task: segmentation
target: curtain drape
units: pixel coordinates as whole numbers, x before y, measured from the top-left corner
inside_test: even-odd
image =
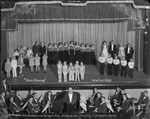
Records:
[[[15,48],[20,45],[25,45],[31,47],[34,45],[35,41],[44,41],[47,47],[48,43],[52,43],[67,42],[74,40],[75,42],[84,43],[94,43],[96,48],[96,53],[97,59],[99,55],[101,50],[102,41],[107,41],[107,43],[112,40],[114,40],[116,44],[123,43],[123,46],[124,45],[129,42],[133,47],[134,49],[135,47],[135,31],[133,30],[129,30],[128,27],[128,21],[116,22],[112,23],[92,22],[56,22],[52,21],[54,22],[47,22],[27,23],[18,23],[18,30],[16,31],[9,31],[7,32],[8,48],[8,56],[11,57]]]

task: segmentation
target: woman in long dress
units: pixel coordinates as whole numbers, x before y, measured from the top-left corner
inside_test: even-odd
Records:
[[[102,50],[101,54],[103,54],[106,60],[108,57],[108,49],[107,42],[105,41],[103,41],[102,46]]]
[[[95,48],[94,44],[91,44],[91,56],[90,54],[91,60],[90,59],[91,63],[91,64],[95,65],[96,63]]]
[[[69,61],[69,47],[67,42],[65,42],[64,45],[64,54],[63,52],[64,56],[64,61],[66,61],[68,65]]]
[[[123,44],[120,44],[118,54],[118,56],[121,60],[124,56],[125,58],[125,47],[124,49]]]
[[[53,47],[51,43],[49,43],[47,48],[48,60],[48,64],[53,64]]]

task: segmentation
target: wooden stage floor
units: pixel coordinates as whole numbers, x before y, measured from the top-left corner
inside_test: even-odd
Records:
[[[122,77],[119,75],[118,77],[112,76],[108,76],[105,72],[105,75],[101,75],[100,76],[98,67],[94,65],[86,65],[85,80],[83,81],[77,82],[73,82],[67,81],[69,82],[64,82],[58,83],[57,73],[57,69],[56,65],[50,65],[49,64],[47,73],[43,73],[43,72],[42,68],[41,71],[38,73],[30,73],[29,67],[25,66],[23,69],[23,75],[18,75],[18,77],[16,78],[12,78],[8,79],[8,83],[12,90],[18,90],[18,89],[22,90],[26,90],[31,88],[31,87],[36,90],[49,90],[47,89],[56,90],[64,90],[70,86],[74,87],[74,89],[90,89],[94,87],[96,87],[100,89],[109,89],[117,87],[117,86],[128,89],[133,88],[150,88],[150,76],[149,76],[145,74],[141,71],[139,72],[135,70],[134,73],[134,77],[135,78],[131,79],[128,77]]]

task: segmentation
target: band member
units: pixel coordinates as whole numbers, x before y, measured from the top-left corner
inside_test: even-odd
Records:
[[[95,48],[94,44],[91,44],[91,56],[90,54],[91,58],[90,62],[91,60],[91,64],[95,65],[96,63]]]
[[[148,95],[148,91],[144,91],[144,96],[142,100],[141,105],[143,108],[144,113],[145,112],[146,106],[149,104],[150,100]]]
[[[23,54],[20,54],[18,60],[18,67],[20,68],[20,72],[19,72],[21,75],[23,67],[25,66],[23,58]]]
[[[100,74],[103,75],[104,75],[104,71],[105,63],[106,60],[103,53],[102,53],[98,60],[100,63]]]
[[[28,90],[28,94],[25,99],[25,103],[26,102],[31,98],[29,97],[33,97],[33,93],[34,93],[33,89],[29,89],[31,90]]]
[[[128,61],[128,68],[129,66],[128,72],[128,76],[131,78],[133,78],[134,65],[134,62],[132,58],[131,58],[129,63]]]
[[[94,88],[93,91],[93,93],[91,97],[89,97],[88,102],[91,103],[87,105],[93,105],[95,101],[98,91],[97,88]]]
[[[74,70],[75,70],[73,65],[74,64],[70,63],[69,67],[68,71],[69,69],[69,81],[74,81]]]
[[[103,41],[102,45],[101,54],[103,54],[106,60],[108,56],[108,50],[107,46],[108,48],[107,43],[106,41]]]
[[[21,108],[16,106],[18,105],[14,102],[14,98],[12,97],[11,97],[10,98],[9,108],[11,113],[19,113],[20,109]]]
[[[11,62],[12,71],[12,75],[13,77],[17,77],[17,61],[15,57],[14,56]]]
[[[33,102],[33,97],[30,97],[30,98],[27,104],[27,110],[28,110],[30,114],[35,114],[39,112],[39,108],[35,106],[34,106],[32,102]]]
[[[125,57],[125,47],[124,49],[122,42],[119,47],[118,57],[121,59],[123,58],[121,57]]]
[[[35,107],[40,108],[40,103],[38,99],[37,98],[37,93],[35,92],[31,95],[33,95],[33,101],[32,102]]]
[[[69,87],[69,91],[65,94],[64,99],[63,98],[65,105],[66,103],[66,113],[73,113],[77,111],[77,97],[76,93],[71,90],[73,90],[72,87]]]
[[[106,112],[107,108],[107,105],[105,100],[106,100],[104,96],[101,97],[101,102],[99,106],[98,111],[99,113],[103,113]]]
[[[70,61],[70,62],[74,63],[75,50],[74,42],[72,41],[70,41],[69,49]]]
[[[114,55],[116,54],[116,44],[115,46],[113,39],[110,43],[109,47],[108,48],[108,53],[111,54],[111,55],[114,59]]]
[[[130,43],[128,43],[126,48],[125,49],[125,54],[127,62],[131,61],[130,60],[131,57],[132,59],[134,52],[133,48],[132,48]]]
[[[32,54],[31,54],[29,58],[29,64],[31,73],[35,72],[34,71],[34,65],[35,65],[34,61],[35,59]]]
[[[67,82],[67,78],[68,70],[68,66],[66,61],[64,61],[64,64],[62,68],[63,72],[64,80],[64,82]]]
[[[67,42],[65,42],[64,45],[64,54],[63,52],[64,56],[64,61],[66,61],[68,65],[69,61],[69,47]]]
[[[34,58],[35,62],[35,66],[36,72],[39,72],[40,70],[40,58],[38,54],[36,54],[36,56]]]
[[[80,61],[84,63],[85,65],[85,59],[84,61],[85,57],[84,59],[85,53],[86,50],[85,49],[84,43],[81,43],[80,54]]]
[[[40,55],[40,48],[39,43],[40,42],[36,41],[34,46],[32,48],[33,53],[34,57],[36,54]]]
[[[79,61],[80,63],[80,47],[79,42],[76,42],[75,49],[75,61]]]
[[[58,61],[57,67],[58,75],[58,82],[62,82],[62,65],[61,61]]]
[[[23,105],[23,100],[21,96],[20,97],[20,92],[18,91],[17,90],[14,98],[14,101],[19,109],[20,107],[21,109],[22,103]]]
[[[112,75],[113,73],[112,74],[112,69],[113,65],[112,67],[113,63],[113,59],[109,53],[107,60],[107,71],[108,75]]]
[[[7,108],[7,105],[5,92],[2,92],[0,96],[0,107],[5,108]]]
[[[5,70],[7,74],[6,73],[8,79],[9,77],[10,79],[10,72],[12,68],[11,65],[11,63],[8,57],[6,64],[5,62]]]
[[[75,81],[80,81],[79,73],[80,71],[79,61],[76,61],[74,68],[75,72]]]
[[[88,43],[86,44],[85,53],[85,64],[90,64],[92,62],[90,60],[92,59],[90,58],[91,56],[90,57],[91,53],[90,54],[91,50],[91,49]]]
[[[118,76],[119,68],[120,61],[119,60],[117,56],[118,55],[115,55],[115,59],[113,60],[114,68],[114,76]]]
[[[43,66],[43,71],[46,72],[47,72],[47,58],[48,58],[46,54],[43,54],[45,55],[41,58],[43,58],[42,62]]]
[[[122,57],[121,62],[121,77],[124,77],[122,76],[126,77],[127,69],[127,60],[126,62],[125,57]]]
[[[83,61],[82,63],[81,61],[79,69],[81,78],[81,80],[84,80],[85,68],[84,63],[83,65]]]
[[[58,63],[59,51],[59,50],[56,42],[53,46],[53,54],[54,58],[53,59],[53,63],[56,64]]]
[[[51,43],[49,43],[47,48],[48,60],[48,64],[53,64],[53,47]]]
[[[63,55],[64,51],[64,48],[62,42],[60,42],[59,45],[58,49],[59,47],[59,59],[62,63],[64,60],[64,56],[63,58],[64,54]]]

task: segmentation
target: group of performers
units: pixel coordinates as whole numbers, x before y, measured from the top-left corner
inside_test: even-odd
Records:
[[[58,61],[57,67],[58,73],[58,80],[59,78],[58,82],[62,82],[62,75],[65,83],[66,82],[68,81],[68,72],[69,74],[69,81],[79,81],[81,80],[79,79],[84,80],[85,68],[84,64],[83,63],[82,61],[79,66],[79,61],[76,61],[74,66],[72,62],[70,62],[69,66],[68,66],[66,61],[65,60],[63,64],[62,65],[61,61]]]
[[[121,74],[121,77],[127,77],[127,68],[128,70],[128,76],[131,78],[133,78],[133,75],[134,63],[133,59],[132,59],[134,51],[132,47],[131,48],[131,44],[128,43],[126,48],[125,49],[121,43],[119,47],[117,51],[117,49],[116,45],[115,45],[113,40],[111,41],[109,46],[107,46],[107,42],[105,40],[102,45],[102,50],[100,54],[100,56],[98,60],[100,64],[100,74],[103,75],[104,75],[104,72],[107,67],[107,69],[107,74],[110,75],[118,76],[119,72],[119,67],[121,70],[120,69]],[[106,68],[105,66],[107,65],[107,66]]]

